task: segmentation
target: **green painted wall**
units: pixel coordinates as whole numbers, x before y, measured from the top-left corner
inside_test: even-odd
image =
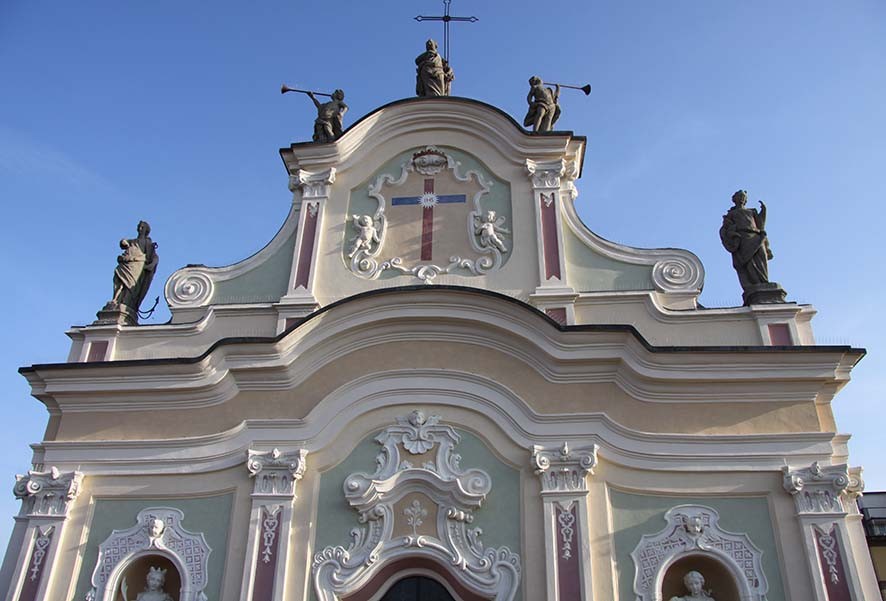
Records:
[[[715,509],[720,515],[719,525],[725,530],[738,533],[746,533],[757,547],[763,552],[762,561],[769,588],[767,596],[768,601],[786,601],[778,563],[776,546],[773,534],[773,528],[766,497],[723,498],[719,497],[674,497],[633,494],[610,489],[614,545],[618,578],[619,601],[634,601],[633,585],[634,565],[630,555],[640,541],[642,536],[659,532],[667,525],[664,516],[666,511],[679,504],[701,504]]]
[[[286,292],[290,274],[297,231],[294,230],[275,253],[251,270],[228,280],[216,282],[211,304],[231,304],[277,302]],[[298,209],[290,218],[298,220]]]
[[[463,469],[481,468],[491,476],[492,488],[482,508],[475,512],[475,518],[471,527],[480,527],[483,531],[482,539],[485,545],[495,547],[506,546],[516,553],[521,553],[520,473],[499,460],[481,440],[472,434],[464,431],[457,431],[462,438],[455,451],[462,456],[460,464]],[[364,527],[358,522],[356,512],[348,505],[343,492],[343,483],[350,474],[357,472],[372,474],[376,468],[375,458],[381,447],[374,439],[377,434],[373,434],[359,443],[344,461],[321,475],[314,549],[317,553],[327,546],[347,546],[351,543],[350,530],[357,527]],[[316,601],[315,593],[311,587],[311,598]],[[518,591],[517,600],[522,599],[522,592]]]
[[[209,599],[216,600],[220,597],[234,494],[230,493],[211,497],[180,499],[96,499],[94,515],[85,548],[84,559],[77,581],[75,600],[83,599],[92,587],[91,578],[97,562],[99,545],[110,536],[113,530],[125,530],[135,525],[137,514],[147,507],[168,507],[180,509],[185,516],[181,524],[184,529],[196,533],[203,533],[211,551],[208,564],[208,584],[204,591]],[[131,594],[142,590],[133,586]]]
[[[574,289],[581,292],[640,290],[654,290],[652,279],[652,267],[647,265],[638,265],[617,261],[599,254],[587,246],[571,229],[565,220],[562,224],[566,268],[568,280]]]
[[[513,233],[510,184],[494,175],[489,168],[474,156],[452,147],[440,146],[438,148],[451,156],[458,164],[457,171],[461,176],[472,170],[482,175],[485,180],[493,182],[489,192],[481,197],[480,202],[482,210],[493,210],[499,215],[507,218],[503,226]],[[374,214],[378,207],[378,201],[369,195],[369,186],[381,175],[388,174],[397,179],[402,172],[402,164],[424,147],[416,147],[389,160],[370,177],[359,185],[351,190],[347,215]],[[347,249],[351,240],[357,235],[357,229],[349,219],[345,232],[342,248]],[[390,279],[403,275],[393,270],[385,270],[378,279]],[[463,275],[471,275],[468,269],[458,269],[454,272]],[[503,266],[508,260],[511,253],[505,253],[503,257]],[[343,249],[342,259],[346,266],[348,262]],[[473,202],[469,201],[473,207]]]

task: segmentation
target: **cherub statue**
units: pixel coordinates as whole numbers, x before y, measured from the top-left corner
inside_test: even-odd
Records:
[[[164,586],[167,569],[150,567],[146,577],[146,586],[145,590],[137,595],[135,601],[175,601],[173,597],[164,591]],[[127,595],[127,587],[124,581],[121,591],[123,595],[124,601],[129,601]]]
[[[348,256],[349,259],[354,257],[360,251],[367,253],[371,252],[373,243],[380,243],[379,233],[374,220],[371,215],[352,215],[351,219],[354,223],[358,231],[357,235],[350,240],[351,246]]]
[[[690,594],[688,595],[672,597],[670,601],[715,601],[713,597],[708,592],[703,589],[705,582],[703,575],[699,572],[694,570],[687,573],[683,578],[684,585]]]
[[[510,234],[509,230],[503,227],[505,221],[505,217],[497,217],[496,212],[492,210],[488,210],[484,216],[474,215],[475,235],[479,235],[479,245],[484,248],[495,248],[504,253],[508,252],[499,234]]]

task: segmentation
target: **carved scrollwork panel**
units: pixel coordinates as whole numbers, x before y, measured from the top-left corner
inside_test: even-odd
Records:
[[[481,469],[463,469],[455,449],[460,437],[450,426],[440,424],[438,416],[425,416],[421,411],[414,411],[409,415],[398,419],[375,439],[382,448],[376,459],[377,468],[373,474],[357,473],[349,475],[343,483],[344,496],[365,526],[351,530],[352,543],[348,546],[327,547],[315,555],[312,568],[314,588],[320,601],[333,601],[358,591],[384,566],[403,558],[427,558],[447,570],[463,585],[483,596],[500,601],[512,600],[520,581],[520,557],[505,547],[495,548],[485,546],[481,541],[482,530],[470,527],[474,511],[480,508],[492,486],[492,479]],[[415,466],[412,457],[423,457],[422,467]]]

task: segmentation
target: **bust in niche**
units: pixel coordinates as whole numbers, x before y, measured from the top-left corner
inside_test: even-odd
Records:
[[[146,587],[144,591],[138,594],[135,601],[176,601],[173,597],[165,592],[164,588],[166,576],[166,570],[160,568],[150,567],[146,577]],[[124,599],[128,601],[125,590],[124,591]]]
[[[672,597],[670,601],[715,601],[713,597],[708,594],[708,592],[703,589],[705,582],[704,576],[699,572],[694,570],[685,574],[683,578],[684,587],[689,591],[688,595]]]

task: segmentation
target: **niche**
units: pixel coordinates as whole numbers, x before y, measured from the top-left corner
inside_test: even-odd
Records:
[[[733,575],[728,568],[715,558],[705,555],[698,554],[683,557],[674,562],[668,569],[663,578],[661,600],[668,601],[674,597],[688,596],[689,592],[684,585],[683,580],[685,574],[693,570],[702,574],[705,581],[703,589],[710,594],[715,601],[742,601]]]
[[[147,575],[151,567],[166,570],[165,581],[162,590],[174,601],[180,601],[181,581],[181,576],[172,561],[163,555],[153,554],[149,555],[143,555],[134,560],[127,566],[120,579],[115,596],[113,597],[114,601],[136,601],[140,593],[146,590]],[[162,594],[152,596],[148,601],[162,600]]]

